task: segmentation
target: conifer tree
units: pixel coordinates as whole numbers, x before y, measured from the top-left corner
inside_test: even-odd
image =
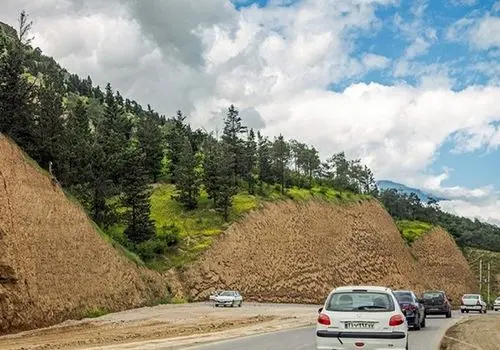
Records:
[[[233,178],[233,185],[236,186],[240,177],[244,175],[245,171],[244,166],[244,142],[240,135],[246,133],[248,127],[242,125],[242,121],[238,111],[232,104],[228,110],[228,112],[224,120],[224,129],[222,137],[222,141],[225,145],[224,149],[227,154],[228,168]]]
[[[125,158],[124,163],[128,171],[123,173],[122,182],[123,193],[122,198],[123,205],[127,208],[125,216],[127,224],[127,227],[124,232],[126,236],[132,243],[137,244],[144,242],[155,236],[155,228],[154,223],[150,218],[150,200],[151,190],[148,184],[148,177],[144,165],[145,155],[136,147],[131,147],[125,154]]]
[[[178,163],[175,169],[176,189],[176,195],[174,195],[174,199],[181,203],[186,209],[191,210],[197,207],[200,194],[200,188],[202,180],[202,172],[200,168],[200,159],[195,153],[187,136],[184,136],[183,146],[178,158]]]
[[[141,152],[145,154],[145,165],[148,175],[152,182],[156,182],[161,172],[162,166],[162,161],[164,157],[164,140],[162,131],[158,122],[147,114],[140,118],[137,129],[137,137]]]

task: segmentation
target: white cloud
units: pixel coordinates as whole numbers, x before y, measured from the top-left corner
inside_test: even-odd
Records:
[[[388,67],[390,64],[390,59],[384,56],[379,55],[370,53],[363,55],[362,61],[365,66],[369,68],[382,69]]]
[[[477,0],[449,0],[450,2],[451,3],[456,6],[471,6],[476,4],[477,2]]]
[[[492,48],[500,48],[500,17],[488,13],[481,17],[463,18],[454,23],[448,30],[446,36],[449,40],[456,41],[467,41],[471,47],[480,50],[484,50]]]
[[[476,218],[482,221],[485,221],[500,226],[500,200],[496,197],[490,197],[491,200],[480,203],[474,203],[464,200],[452,200],[439,202],[441,209],[445,211],[456,215],[468,217],[472,219]]]
[[[453,136],[455,142],[455,146],[452,152],[456,154],[476,151],[485,147],[487,151],[496,150],[500,145],[500,127],[490,124],[479,124],[471,127],[462,129],[456,132]]]
[[[414,60],[425,53],[437,40],[437,32],[425,22],[428,1],[416,2],[412,9],[414,17],[409,23],[396,15],[395,20],[398,29],[408,42],[404,57],[394,63],[394,77],[399,78],[408,75],[418,76],[420,84],[415,88],[400,81],[390,86],[356,83],[339,92],[326,91],[329,84],[345,82],[370,70],[386,69],[392,63],[389,58],[368,52],[359,58],[354,54],[358,37],[371,34],[380,29],[381,20],[376,17],[376,7],[397,4],[398,0],[305,0],[280,8],[284,0],[275,0],[266,8],[252,6],[237,12],[229,0],[178,0],[138,2],[131,0],[116,0],[107,2],[72,0],[31,1],[27,0],[3,0],[0,19],[14,24],[20,8],[26,8],[34,21],[35,43],[70,70],[84,77],[90,75],[101,87],[108,81],[125,96],[134,98],[144,105],[148,103],[160,112],[171,116],[179,108],[188,114],[194,125],[210,129],[220,125],[223,111],[231,102],[239,107],[246,121],[268,135],[283,134],[315,145],[324,157],[343,149],[351,156],[360,157],[370,165],[378,178],[391,178],[433,187],[436,191],[442,190],[442,182],[430,179],[425,170],[434,159],[440,144],[451,134],[482,127],[500,119],[500,87],[473,87],[457,92],[449,89],[452,84],[445,64],[424,65]],[[483,27],[475,22],[458,24],[455,29],[478,28],[470,38],[482,39],[484,47],[497,45],[494,36],[487,37],[487,28],[495,29],[495,17],[491,16]],[[482,192],[453,188],[444,190],[456,197],[473,193],[479,196]]]

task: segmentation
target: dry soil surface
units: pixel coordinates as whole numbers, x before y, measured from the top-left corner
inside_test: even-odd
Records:
[[[201,339],[207,339],[206,335],[210,333],[210,339],[237,337],[242,335],[312,325],[316,319],[318,305],[269,304],[245,303],[241,308],[216,308],[210,303],[196,303],[177,305],[162,305],[154,307],[146,307],[108,315],[95,319],[87,319],[79,321],[69,321],[56,326],[0,337],[0,349],[33,350],[60,349],[119,348],[141,348],[141,342],[168,338],[172,340],[171,345],[186,345],[199,343]]]
[[[498,350],[500,347],[500,313],[493,313],[477,317],[466,318],[450,328],[446,333],[441,344],[441,350]]]
[[[474,277],[463,255],[450,235],[441,229],[436,229],[420,238],[410,247],[405,243],[392,218],[376,200],[347,205],[334,205],[320,201],[267,203],[263,209],[252,212],[243,219],[231,225],[203,255],[184,272],[181,278],[185,283],[185,288],[192,300],[206,300],[210,292],[217,289],[238,289],[249,299],[260,302],[321,303],[332,287],[343,285],[371,284],[388,286],[395,289],[408,288],[420,293],[426,289],[444,289],[455,301],[462,294],[475,289]]]

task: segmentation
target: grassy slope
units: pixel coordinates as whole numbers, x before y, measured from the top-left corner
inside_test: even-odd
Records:
[[[431,224],[419,221],[399,220],[396,224],[403,237],[406,241],[409,244],[413,243],[416,239],[423,235],[431,230],[433,226]]]
[[[161,261],[155,261],[148,264],[152,268],[163,270],[173,266],[180,267],[191,261],[201,252],[209,247],[214,237],[222,232],[230,224],[246,213],[261,206],[266,201],[289,199],[304,201],[312,199],[321,199],[340,204],[359,201],[372,198],[368,196],[349,193],[340,193],[332,189],[313,188],[312,190],[294,188],[288,189],[286,195],[282,195],[272,187],[265,188],[266,196],[254,196],[242,191],[234,197],[233,205],[228,223],[224,222],[219,214],[212,209],[212,202],[207,196],[206,192],[202,190],[198,208],[191,211],[186,211],[171,197],[175,192],[175,186],[168,184],[157,184],[154,188],[151,200],[151,217],[156,221],[157,234],[161,234],[162,227],[174,225],[179,229],[182,240],[178,249],[174,249]],[[123,244],[126,240],[123,233],[125,226],[121,224],[110,228],[107,232],[114,240]]]

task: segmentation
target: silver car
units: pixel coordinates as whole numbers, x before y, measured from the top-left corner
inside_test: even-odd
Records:
[[[494,302],[493,307],[494,310],[496,311],[500,311],[500,297],[497,297]]]
[[[215,306],[215,307],[222,306],[229,306],[233,307],[236,306],[241,307],[242,305],[243,299],[239,292],[237,291],[223,291],[213,298]]]

